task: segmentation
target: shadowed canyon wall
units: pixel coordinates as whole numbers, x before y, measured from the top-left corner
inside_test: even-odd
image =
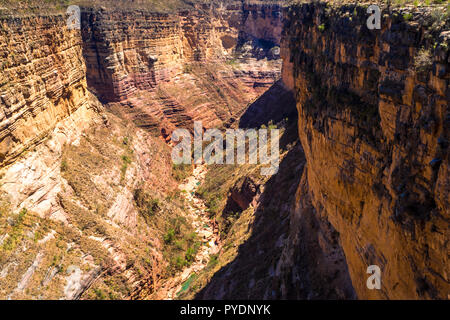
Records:
[[[171,14],[160,14],[139,10],[124,10],[88,9],[82,14],[84,51],[88,72],[87,79],[89,84],[105,102],[119,102],[129,107],[135,118],[140,118],[141,126],[159,128],[167,138],[173,129],[196,120],[202,120],[205,127],[220,126],[236,119],[243,108],[274,83],[280,76],[281,63],[279,47],[281,36],[281,5],[244,5],[240,0],[199,5],[195,9]],[[205,85],[197,85],[198,92],[193,93],[188,83],[205,81],[211,84],[219,84],[215,88]],[[171,85],[186,88],[179,96],[167,93]],[[211,91],[216,91],[219,97],[211,96]],[[149,92],[157,93],[149,99]],[[149,104],[148,100],[154,100],[154,104]],[[209,95],[209,99],[200,99]]]
[[[384,8],[381,30],[370,30],[366,27],[367,7],[351,5],[339,6],[323,3],[297,5],[287,9],[284,36],[285,82],[294,86],[299,117],[299,134],[306,158],[307,194],[299,190],[297,211],[293,217],[293,223],[302,216],[302,196],[309,196],[317,217],[329,221],[338,234],[339,242],[343,249],[357,298],[400,299],[437,298],[446,299],[449,291],[448,267],[449,211],[449,165],[448,161],[449,121],[448,107],[450,98],[449,18],[441,14],[442,8],[397,9],[390,13]],[[371,265],[379,265],[382,273],[382,290],[368,290],[366,268]]]
[[[230,207],[244,210],[232,226],[227,248],[238,247],[220,272],[200,278],[205,282],[197,298],[234,298],[276,298],[313,299],[328,298],[413,299],[448,298],[449,145],[449,19],[430,8],[409,8],[383,12],[382,30],[367,30],[367,7],[360,5],[300,4],[282,9],[281,4],[248,3],[244,1],[217,1],[197,6],[192,10],[169,13],[158,13],[140,9],[82,9],[82,31],[68,31],[64,15],[0,18],[0,256],[0,298],[98,298],[125,299],[144,284],[152,288],[157,280],[169,277],[162,238],[174,224],[187,234],[191,231],[179,218],[184,207],[177,196],[169,148],[164,141],[176,127],[189,127],[194,120],[202,120],[205,127],[257,127],[285,121],[288,127],[282,139],[283,156],[279,174],[265,180],[252,177],[244,166],[238,175],[227,167],[219,181],[229,187]],[[368,265],[381,266],[382,290],[367,290]],[[298,112],[298,132],[292,123],[296,121],[294,103]]]
[[[169,79],[182,72],[182,65],[183,53],[179,19],[175,16],[142,11],[107,11],[101,9],[83,12],[82,23],[85,57],[89,72],[87,76],[90,84],[105,101],[119,101],[125,99],[138,90],[148,90],[154,88],[158,82]]]
[[[83,9],[82,30],[67,30],[65,15],[0,17],[0,164],[0,298],[77,299],[126,299],[143,284],[154,289],[156,281],[170,276],[172,261],[166,255],[163,235],[175,224],[182,234],[190,234],[189,224],[182,218],[182,206],[170,158],[170,149],[159,136],[168,137],[172,129],[178,126],[189,127],[193,120],[203,120],[205,126],[221,126],[236,120],[248,104],[280,78],[281,60],[272,34],[266,44],[260,34],[241,42],[239,35],[243,21],[242,2],[217,10],[204,5],[193,11],[165,14],[143,10]]]

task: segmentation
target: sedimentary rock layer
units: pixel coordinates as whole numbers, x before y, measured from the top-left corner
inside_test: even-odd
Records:
[[[194,10],[168,14],[159,14],[141,10],[84,9],[82,16],[82,31],[88,84],[104,102],[121,103],[143,127],[159,130],[164,137],[168,137],[174,128],[181,125],[188,126],[195,120],[203,120],[205,128],[226,125],[235,120],[247,105],[274,83],[280,77],[281,61],[279,51],[281,32],[281,8],[278,4],[245,6],[239,1],[219,5],[215,3],[199,6]]]
[[[160,14],[143,11],[116,11],[88,10],[82,14],[84,53],[88,70],[87,76],[89,85],[93,87],[102,98],[108,101],[118,101],[123,100],[138,90],[148,90],[155,87],[157,82],[168,79],[181,72],[183,56],[179,20],[176,16],[171,16],[167,14]]]
[[[449,211],[449,164],[448,160],[450,91],[449,22],[440,8],[403,9],[390,12],[383,10],[382,30],[370,30],[366,27],[367,7],[359,5],[334,6],[323,3],[295,5],[286,11],[284,60],[292,65],[292,71],[285,67],[286,82],[294,85],[299,116],[299,136],[306,155],[308,192],[317,215],[329,221],[339,234],[339,241],[344,251],[353,285],[358,298],[388,298],[393,299],[446,298],[449,291],[448,267]],[[377,265],[381,268],[382,284],[381,290],[369,290],[365,283],[369,276],[366,272],[369,265]]]
[[[82,41],[79,31],[71,31],[67,29],[65,18],[61,16],[42,16],[44,17],[13,18],[5,18],[0,20],[0,151],[0,162],[10,162],[25,150],[43,139],[53,130],[57,123],[73,113],[82,106],[89,108],[91,98],[87,91],[84,59],[82,55]]]
[[[82,30],[68,30],[64,15],[12,18],[1,18],[0,23],[0,175],[0,298],[46,299],[111,298],[126,298],[142,284],[154,289],[154,279],[166,277],[167,261],[163,259],[164,245],[159,240],[165,232],[165,227],[181,214],[172,174],[169,147],[149,131],[156,128],[167,138],[175,127],[189,127],[193,120],[202,120],[205,126],[216,127],[234,122],[248,104],[279,78],[281,61],[278,55],[268,47],[260,48],[257,39],[247,38],[241,55],[234,60],[241,25],[242,9],[239,2],[226,7],[220,15],[207,6],[197,11],[165,14],[139,10],[125,11],[83,9]],[[107,108],[119,118],[106,111],[95,96],[108,103]]]

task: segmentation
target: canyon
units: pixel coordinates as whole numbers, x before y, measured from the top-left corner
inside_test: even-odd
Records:
[[[299,115],[299,134],[307,162],[306,176],[309,194],[317,215],[324,216],[339,233],[339,241],[344,251],[353,285],[360,299],[448,298],[448,221],[449,205],[448,162],[447,143],[449,136],[448,116],[449,92],[449,56],[448,45],[450,33],[435,9],[423,8],[413,11],[411,21],[404,18],[409,9],[400,9],[389,15],[385,8],[382,31],[374,33],[360,26],[364,24],[367,15],[365,6],[353,8],[328,6],[324,4],[293,7],[288,16],[287,39],[297,39],[302,45],[302,50],[295,50],[295,44],[289,43]],[[380,290],[367,290],[364,271],[368,265],[378,265],[383,271],[384,286]],[[317,28],[317,23],[326,25],[324,32]],[[430,58],[417,63],[424,55]]]
[[[330,2],[238,1],[194,2],[169,11],[150,10],[144,1],[137,6],[81,5],[81,30],[67,28],[67,15],[56,11],[15,15],[5,7],[0,10],[0,299],[448,299],[449,179],[448,150],[449,139],[450,15],[445,5],[389,7],[382,5],[382,29],[369,31],[366,26],[368,4]],[[280,170],[271,177],[260,176],[260,165],[175,166],[171,159],[171,134],[177,127],[192,130],[194,121],[202,121],[204,128],[280,128]],[[366,284],[370,265],[381,267],[381,290],[370,290]]]

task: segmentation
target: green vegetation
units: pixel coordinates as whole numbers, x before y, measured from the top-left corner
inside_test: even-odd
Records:
[[[281,154],[281,163],[280,170],[275,179],[260,175],[260,166],[254,165],[231,166],[227,165],[214,165],[208,166],[208,172],[198,192],[205,201],[219,227],[222,246],[220,254],[210,255],[207,266],[197,274],[195,279],[186,284],[179,293],[178,299],[192,299],[201,289],[208,285],[216,275],[220,278],[224,274],[236,266],[235,270],[242,270],[242,280],[246,275],[246,271],[257,274],[256,278],[261,280],[261,287],[264,287],[264,280],[267,276],[267,269],[263,267],[262,260],[274,259],[279,253],[269,249],[263,256],[258,258],[252,255],[250,247],[261,245],[268,248],[265,242],[270,241],[276,242],[278,237],[274,232],[274,221],[280,217],[280,205],[288,202],[295,198],[295,194],[288,194],[280,189],[280,185],[289,186],[298,183],[301,170],[295,173],[292,169],[299,160],[300,150],[295,148],[298,137],[297,126],[297,119],[294,117],[275,123],[267,119],[268,127],[277,125],[281,130],[280,148],[287,150]],[[256,208],[252,205],[243,210],[236,207],[233,199],[235,194],[246,194],[250,188],[254,190],[261,190],[260,186],[264,186],[264,194],[260,196]],[[236,274],[238,284],[240,275]],[[258,199],[256,194],[254,199]],[[252,241],[252,246],[248,244]]]
[[[3,245],[3,249],[9,251],[14,250],[19,242],[20,242],[23,232],[23,223],[26,215],[28,211],[24,208],[20,212],[12,223],[12,229]]]
[[[446,19],[450,17],[450,13],[447,7],[447,12],[445,12],[439,8],[434,8],[431,13],[431,17],[433,22],[432,29],[437,30],[444,24]],[[449,5],[450,7],[450,2]]]
[[[69,5],[77,5],[87,7],[104,7],[108,9],[146,9],[157,12],[174,12],[179,10],[192,8],[195,2],[203,2],[200,0],[196,0],[188,2],[181,0],[142,0],[138,1],[116,0],[19,0],[0,0],[0,7],[6,8],[12,14],[27,14],[31,13],[36,14],[40,12],[44,9],[46,13],[64,13]]]
[[[66,172],[68,168],[68,165],[66,160],[64,158],[61,163],[61,164],[60,168],[61,172]]]
[[[279,127],[275,124],[274,124],[272,120],[270,122],[269,120],[268,127],[270,130],[276,129]]]
[[[23,0],[19,1],[15,0],[0,0],[0,7],[4,10],[0,10],[0,14],[7,15],[21,15],[38,14],[44,12],[49,13],[60,14],[65,13],[69,5],[78,5],[84,7],[94,7],[92,8],[104,7],[108,9],[142,9],[157,12],[173,13],[180,10],[188,10],[193,8],[196,4],[209,2],[205,0],[194,0],[190,1],[180,0],[142,0],[138,1],[116,0]],[[442,5],[449,2],[446,0],[377,0],[372,3],[388,4],[399,7],[407,5],[421,6]],[[334,1],[338,4],[355,4],[353,0]],[[297,2],[298,3],[305,2],[305,0],[286,1],[286,5]]]
[[[192,264],[195,260],[196,255],[200,246],[201,246],[200,242],[194,241],[185,239],[185,241],[176,241],[177,246],[175,246],[176,250],[181,251],[185,251],[181,254],[177,254],[171,261],[171,265],[169,267],[169,272],[174,273],[181,270],[186,267]],[[192,243],[192,246],[187,246],[187,250],[182,248],[186,247],[186,242],[188,245]],[[175,237],[175,235],[170,234],[170,237]],[[165,245],[172,243],[173,241],[172,239],[171,242]],[[166,241],[166,236],[165,239]]]
[[[209,191],[203,188],[199,188],[197,193],[200,196],[206,201],[206,205],[211,218],[212,217],[215,216],[219,211],[220,202],[224,199],[221,195],[212,193]]]
[[[321,24],[318,26],[318,30],[321,32],[325,31],[325,24]]]
[[[168,275],[172,275],[193,263],[196,255],[201,244],[197,239],[197,234],[192,231],[192,225],[183,217],[176,217],[178,218],[173,218],[168,221],[168,228],[163,237],[164,245],[165,243],[164,255],[169,262],[168,267],[166,271]]]
[[[13,0],[0,0],[0,7],[9,11],[4,13],[10,13],[15,15],[22,14],[27,14],[31,13],[36,14],[43,10],[48,13],[60,13],[65,12],[68,7],[76,1],[68,0],[19,0],[21,1]]]
[[[415,70],[420,73],[425,73],[430,71],[432,66],[432,55],[430,51],[426,49],[422,48],[417,53],[415,57],[414,64]]]
[[[232,59],[228,59],[226,62],[227,65],[233,66],[237,66],[239,64],[237,59],[235,58],[230,58]]]
[[[411,4],[417,7],[422,5],[429,6],[434,4],[438,5],[443,4],[447,2],[447,0],[383,0],[374,1],[376,2],[385,4],[389,3],[394,6],[400,6],[411,5]]]
[[[127,155],[123,155],[121,158],[123,162],[122,164],[121,171],[121,177],[122,181],[124,180],[128,167],[132,162],[129,156]]]
[[[407,5],[422,6],[440,5],[444,4],[448,2],[448,0],[375,0],[370,2],[370,4],[375,4],[388,5],[395,7],[402,7]],[[334,1],[327,1],[326,5],[329,6],[334,4],[341,6],[345,4],[355,4],[355,0],[336,0]],[[292,0],[291,3],[300,3],[311,2],[311,0]]]
[[[156,249],[162,251],[166,261],[170,261],[171,256],[178,255],[184,259],[185,254],[191,243],[182,243],[180,249],[175,248],[175,241],[180,240],[193,231],[190,223],[180,218],[183,212],[183,201],[175,192],[168,202],[161,188],[165,182],[152,180],[140,181],[134,189],[129,190],[128,175],[118,184],[121,173],[125,174],[136,159],[133,149],[134,143],[133,124],[108,113],[109,125],[88,129],[78,145],[67,144],[63,149],[64,169],[62,175],[71,189],[61,192],[58,200],[67,216],[71,226],[66,228],[68,231],[52,227],[57,233],[65,236],[57,239],[63,249],[55,249],[49,259],[58,256],[55,261],[63,271],[71,264],[80,265],[84,272],[91,272],[98,266],[107,269],[115,263],[111,261],[113,256],[105,247],[102,239],[107,239],[121,247],[125,255],[127,270],[140,279],[148,279],[155,271],[163,277],[168,274],[162,261],[153,257],[155,250],[155,237],[160,238],[164,247]],[[108,273],[103,276],[83,295],[83,299],[122,299],[130,296],[131,285],[122,273]],[[155,174],[168,171],[166,160],[170,156],[169,149],[161,139],[150,137],[148,145],[141,145],[153,157],[148,169]],[[108,216],[119,194],[132,191],[135,208],[138,212],[135,224],[130,225],[127,221],[128,217]],[[92,256],[95,266],[84,265],[79,261],[83,255],[78,250]],[[162,241],[169,229],[174,229],[174,240],[167,245]],[[60,282],[51,281],[55,288],[54,298],[58,299],[61,292]],[[76,243],[74,252],[66,253],[68,243]],[[40,231],[36,240],[45,236],[49,233]],[[167,182],[175,184],[172,178],[167,175]],[[36,247],[40,244],[33,239]],[[108,221],[115,220],[113,225]],[[48,244],[54,245],[51,239]]]
[[[185,66],[184,64],[183,73],[184,73],[188,74],[192,72],[192,66],[187,64]]]
[[[185,260],[188,262],[193,262],[195,258],[196,252],[197,251],[196,248],[192,247],[189,247],[186,252],[185,255]],[[196,245],[198,245],[197,243]]]
[[[190,164],[178,164],[180,165],[173,164],[172,167],[172,175],[178,182],[182,182],[183,181],[192,174],[193,170],[193,166]]]
[[[164,242],[167,244],[172,244],[172,243],[175,238],[175,230],[173,229],[169,229],[167,233],[164,236]]]
[[[0,269],[8,271],[2,281],[3,285],[0,289],[0,296],[3,300],[7,294],[11,293],[10,289],[16,286],[25,272],[35,261],[39,261],[39,267],[28,281],[26,295],[31,296],[43,296],[52,299],[60,299],[62,292],[59,286],[67,266],[75,264],[81,266],[80,250],[90,253],[96,263],[107,263],[107,251],[100,246],[98,242],[87,238],[74,231],[73,227],[66,226],[61,223],[41,218],[27,209],[22,209],[19,213],[15,214],[4,207],[0,204],[0,235],[6,235],[0,246]],[[45,292],[40,285],[48,272],[55,272],[53,281],[46,284]],[[68,249],[67,243],[72,243],[81,248],[76,250]],[[17,299],[25,296],[19,292],[14,295]],[[8,269],[12,262],[19,267]],[[91,220],[90,224],[95,225],[95,220]],[[26,247],[26,251],[21,250]]]
[[[210,259],[206,268],[209,270],[213,269],[219,262],[218,257],[219,259],[219,255],[217,254],[215,254],[210,256]]]
[[[125,152],[121,157],[122,162],[121,171],[121,182],[123,182],[125,178],[127,170],[129,166],[132,162],[132,157],[133,151],[130,138],[127,136],[125,136],[122,141],[122,148],[123,146]]]
[[[158,198],[154,198],[142,189],[136,189],[134,192],[134,200],[139,212],[146,220],[152,217],[161,210],[161,204],[159,199]]]
[[[103,291],[104,290],[98,289],[93,289],[94,292],[96,296],[97,301],[98,300],[106,300],[107,298],[107,297]]]
[[[406,21],[412,20],[413,16],[411,13],[407,13],[403,15],[403,19]]]

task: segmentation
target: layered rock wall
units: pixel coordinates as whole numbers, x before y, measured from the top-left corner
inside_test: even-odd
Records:
[[[277,4],[269,5],[258,4],[246,5],[240,1],[227,1],[201,5],[192,10],[169,14],[155,13],[143,10],[123,11],[100,9],[83,9],[82,22],[84,53],[88,70],[87,78],[90,86],[106,101],[124,101],[139,90],[150,90],[163,81],[167,81],[183,73],[183,65],[196,61],[221,61],[235,53],[238,46],[250,41],[252,50],[254,46],[265,46],[269,48],[280,44],[282,26],[281,17],[281,6]],[[271,58],[279,58],[278,51]],[[259,58],[263,58],[266,54],[259,54]],[[255,50],[251,56],[258,54]],[[253,44],[253,40],[259,42]]]
[[[105,111],[102,105],[91,92],[86,80],[86,68],[83,53],[83,39],[80,31],[69,31],[66,26],[66,17],[62,15],[41,16],[0,19],[0,148],[0,299],[61,299],[100,298],[95,292],[111,290],[110,298],[128,298],[133,290],[152,274],[163,276],[162,248],[159,240],[167,215],[159,222],[149,223],[143,215],[136,198],[136,190],[162,199],[178,185],[171,175],[170,148],[160,139]],[[180,210],[172,203],[170,213],[180,214]]]
[[[82,41],[79,31],[68,30],[64,16],[43,16],[41,17],[15,18],[6,18],[0,19],[0,150],[0,163],[10,163],[24,151],[44,139],[55,128],[56,124],[74,113],[80,108],[89,108],[93,99],[87,90],[86,77],[86,70],[82,53]]]
[[[248,38],[251,37],[255,39],[261,39],[280,45],[282,30],[283,30],[282,9],[281,1],[280,3],[265,4],[264,2],[243,3],[243,26],[241,29],[242,34],[240,35],[244,38]]]
[[[105,101],[117,101],[124,100],[138,90],[148,90],[154,88],[158,82],[169,79],[182,71],[183,61],[183,52],[179,21],[178,17],[165,14],[161,14],[144,11],[105,11],[100,9],[84,11],[82,17],[82,26],[84,49],[84,54],[88,70],[87,78],[89,83]]]
[[[382,30],[369,30],[366,26],[368,15],[366,6],[356,5],[335,6],[324,3],[295,5],[286,11],[286,24],[283,43],[287,45],[283,50],[287,64],[284,75],[294,87],[299,115],[299,134],[307,162],[308,195],[319,218],[327,220],[338,233],[339,242],[343,249],[353,285],[358,298],[397,299],[437,298],[446,299],[449,291],[448,267],[449,193],[449,165],[448,161],[449,123],[450,36],[448,15],[443,15],[441,8],[383,10]],[[381,290],[369,290],[366,285],[367,269],[371,264],[381,267],[382,285]]]
[[[193,120],[202,121],[205,127],[228,126],[235,121],[247,106],[281,77],[281,63],[279,48],[281,33],[281,6],[276,3],[269,5],[260,4],[249,6],[240,1],[216,1],[209,4],[196,5],[194,9],[170,14],[153,13],[145,10],[82,9],[82,31],[88,84],[104,102],[122,104],[125,112],[141,127],[158,132],[168,140],[172,131],[178,126],[191,127]]]
[[[147,129],[156,123],[167,122],[163,137],[178,126],[188,127],[193,119],[202,120],[209,126],[220,126],[235,120],[246,106],[278,78],[281,61],[253,58],[248,62],[229,62],[239,41],[239,28],[243,26],[241,1],[225,6],[222,15],[206,5],[190,13],[163,14],[140,10],[83,9],[82,30],[67,30],[65,15],[54,15],[0,19],[0,279],[0,298],[59,299],[99,298],[124,299],[143,284],[155,288],[155,279],[166,277],[167,262],[161,257],[165,246],[160,241],[167,226],[183,212],[173,191],[177,184],[171,174],[170,150],[167,145]],[[96,96],[108,103],[106,112]]]

